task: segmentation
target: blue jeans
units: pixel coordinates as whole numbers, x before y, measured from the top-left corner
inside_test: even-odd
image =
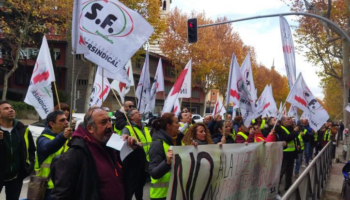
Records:
[[[303,152],[299,153],[298,154],[298,158],[296,160],[295,170],[295,174],[298,174],[300,170],[300,167],[302,162]]]
[[[308,164],[309,164],[310,156],[310,142],[304,142],[304,147],[305,159],[305,163]]]

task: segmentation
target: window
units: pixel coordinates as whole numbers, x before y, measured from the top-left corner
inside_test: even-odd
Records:
[[[165,67],[165,75],[169,77],[175,77],[175,72],[174,68],[169,67]]]
[[[215,93],[213,91],[212,96],[215,96]]]
[[[18,68],[15,72],[15,84],[18,85],[28,86],[30,82],[31,77],[33,68],[31,70],[27,70],[31,67],[22,66]]]
[[[84,79],[78,79],[78,85],[82,85],[86,86],[88,84],[88,80]]]
[[[60,60],[61,59],[60,56],[60,49],[56,48],[54,48],[54,60]]]
[[[28,55],[27,53],[27,59],[34,60],[36,60],[37,57],[39,52],[39,49],[35,48],[27,48]]]
[[[163,4],[163,10],[166,10],[166,1],[164,1]]]
[[[200,92],[198,91],[192,90],[192,97],[195,98],[200,98]]]
[[[24,48],[20,50],[20,57],[19,55],[20,59],[27,59],[28,54],[27,49]]]

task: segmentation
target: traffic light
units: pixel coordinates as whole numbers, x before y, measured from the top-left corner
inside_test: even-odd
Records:
[[[197,19],[195,18],[191,18],[193,19],[188,19],[187,25],[188,27],[188,41],[189,43],[193,43],[197,42],[198,38],[197,31]]]

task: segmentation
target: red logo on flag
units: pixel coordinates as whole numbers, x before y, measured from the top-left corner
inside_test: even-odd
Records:
[[[238,100],[239,100],[240,97],[236,90],[232,90],[231,88],[230,95]]]
[[[270,102],[266,104],[265,104],[263,108],[263,110],[264,110],[270,106]]]
[[[173,96],[175,94],[180,92],[181,88],[183,83],[188,70],[189,69],[184,69],[178,78],[179,79],[175,82],[173,92],[172,91],[171,96]]]
[[[102,98],[107,92],[109,88],[107,85],[106,87],[102,92],[99,97],[99,99],[103,99]]]
[[[79,43],[81,45],[85,45],[84,38],[83,40],[82,36],[80,36]]]
[[[298,96],[295,95],[294,99],[299,103],[305,106],[306,108],[307,106],[307,105],[306,101],[302,98]]]
[[[126,88],[126,84],[124,82],[120,82],[119,85],[120,92],[122,92],[122,89],[125,88]],[[127,75],[129,76],[129,74],[130,66],[127,71]]]
[[[33,82],[35,84],[39,82],[47,80],[49,77],[50,76],[49,71],[45,71],[47,72],[40,73],[35,76],[34,75]]]
[[[178,106],[175,106],[173,113],[175,114],[177,112]]]

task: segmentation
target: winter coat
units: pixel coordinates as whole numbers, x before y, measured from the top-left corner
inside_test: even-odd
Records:
[[[18,141],[17,139],[18,150],[15,156],[19,156],[18,163],[16,164],[18,169],[14,175],[21,179],[23,179],[30,175],[34,168],[35,152],[35,147],[31,132],[28,130],[28,156],[27,153],[27,149],[25,139],[24,137],[27,126],[26,126],[21,122],[16,119],[14,121],[14,127],[10,134],[16,134]],[[5,137],[9,137],[9,133],[3,130],[4,134],[4,138],[0,142],[0,192],[5,178],[6,177],[13,176],[9,174],[5,174],[6,169],[11,165],[15,164],[7,160],[9,154],[10,146],[4,142],[7,141]],[[31,164],[26,163],[27,158]]]

